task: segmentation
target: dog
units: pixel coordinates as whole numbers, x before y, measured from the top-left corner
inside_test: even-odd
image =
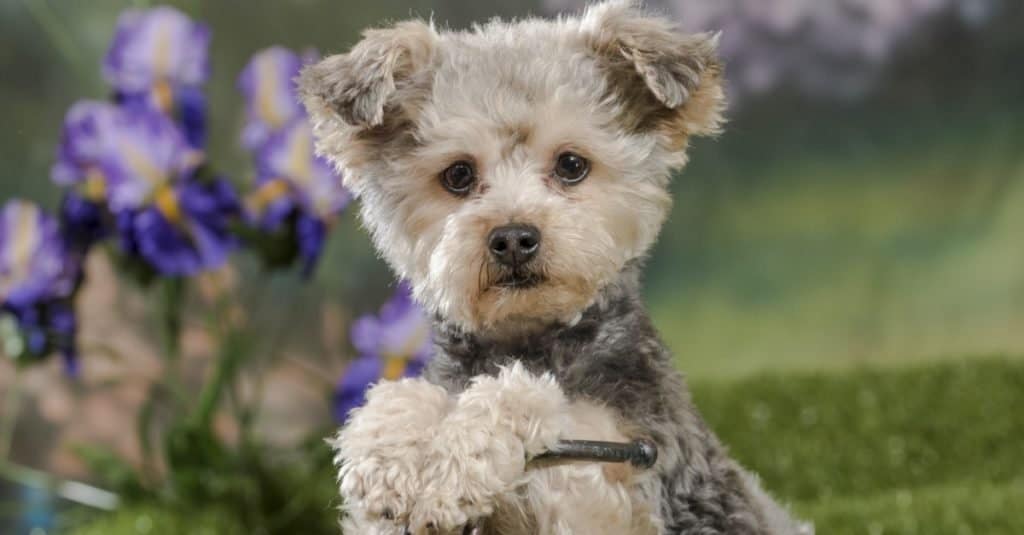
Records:
[[[734,462],[694,408],[683,380],[640,301],[640,267],[670,210],[669,175],[686,164],[689,139],[720,133],[724,107],[723,68],[716,56],[717,35],[680,35],[670,22],[631,2],[611,1],[590,6],[581,15],[549,20],[492,21],[465,31],[438,30],[430,21],[412,20],[369,31],[348,53],[331,56],[303,69],[297,83],[315,131],[317,152],[338,167],[345,184],[361,201],[361,219],[378,251],[434,319],[436,354],[422,377],[377,383],[334,439],[343,506],[342,529],[349,534],[782,534],[813,533],[764,492],[755,477]],[[579,463],[534,466],[529,461],[566,439],[625,441],[640,438],[656,443],[660,458],[649,471],[623,464]]]

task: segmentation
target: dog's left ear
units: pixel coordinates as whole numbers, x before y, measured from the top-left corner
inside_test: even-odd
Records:
[[[717,133],[723,120],[725,98],[722,86],[722,67],[717,55],[718,36],[714,34],[687,35],[679,33],[669,20],[645,12],[634,1],[613,0],[589,7],[582,19],[581,28],[589,47],[595,52],[610,78],[611,89],[617,93],[617,98],[625,104],[635,128],[668,128],[678,131],[665,133],[673,136],[706,135]]]
[[[437,34],[431,24],[420,20],[409,20],[386,28],[367,30],[349,53],[330,56],[318,63],[304,68],[298,80],[299,90],[308,111],[315,117],[321,117],[325,114],[335,114],[351,127],[364,128],[378,127],[386,120],[385,115],[397,92],[430,64],[436,48]]]

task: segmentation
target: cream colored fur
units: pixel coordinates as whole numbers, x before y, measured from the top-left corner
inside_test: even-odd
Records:
[[[366,405],[356,410],[335,439],[341,493],[344,497],[346,534],[402,534],[407,527],[413,534],[456,533],[473,520],[493,516],[491,527],[499,533],[569,534],[574,533],[657,534],[656,522],[644,493],[651,485],[629,467],[584,463],[528,469],[527,460],[553,447],[560,438],[625,441],[611,412],[590,403],[569,403],[552,377],[532,375],[517,363],[493,377],[480,377],[462,394],[450,397],[444,390],[421,379],[381,382],[369,391]]]

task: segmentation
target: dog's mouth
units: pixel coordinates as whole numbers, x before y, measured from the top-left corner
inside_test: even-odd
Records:
[[[544,277],[538,273],[522,270],[510,270],[499,275],[495,280],[493,284],[495,287],[518,290],[523,290],[533,288],[544,282]]]

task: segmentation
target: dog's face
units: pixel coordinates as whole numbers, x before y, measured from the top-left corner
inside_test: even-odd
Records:
[[[493,22],[469,32],[439,32],[425,22],[411,21],[371,32],[347,54],[330,57],[304,71],[299,84],[318,136],[318,150],[337,164],[347,185],[362,201],[362,218],[380,252],[401,277],[410,281],[417,299],[447,320],[469,331],[570,320],[594,300],[600,288],[613,281],[628,261],[643,256],[654,241],[671,203],[667,189],[670,170],[684,164],[688,137],[716,132],[724,103],[713,37],[677,35],[666,21],[648,15],[621,1],[592,6],[582,17],[550,21]]]

